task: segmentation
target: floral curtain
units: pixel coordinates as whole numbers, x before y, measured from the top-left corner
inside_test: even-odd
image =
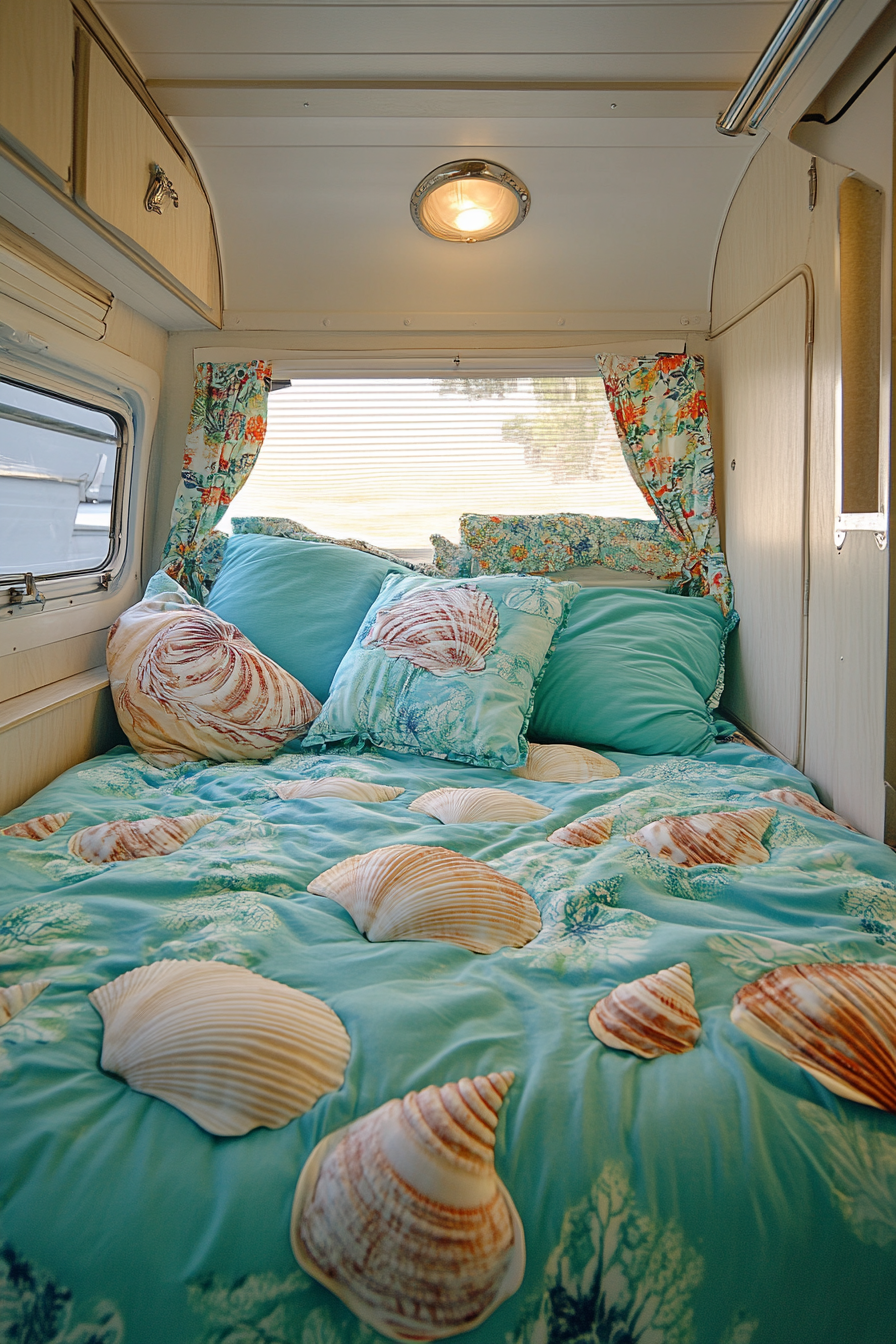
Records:
[[[669,534],[686,551],[680,575],[672,590],[691,595],[713,595],[727,615],[733,607],[733,590],[721,546],[714,497],[714,467],[704,387],[703,360],[698,356],[677,355],[652,358],[600,355],[596,356],[627,463],[640,490]]]
[[[193,597],[204,602],[213,580],[205,571],[202,557],[216,554],[224,537],[213,530],[250,474],[264,440],[267,421],[267,402],[271,384],[272,364],[259,360],[244,364],[230,365],[204,363],[196,366],[194,396],[187,433],[182,476],[173,507],[170,532],[162,555],[162,567]]]

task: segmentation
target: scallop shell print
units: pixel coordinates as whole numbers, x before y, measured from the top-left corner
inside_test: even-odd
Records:
[[[202,827],[217,819],[219,814],[208,812],[199,812],[180,817],[157,816],[137,821],[119,820],[98,824],[78,831],[69,839],[68,849],[73,856],[95,865],[118,861],[123,861],[169,854],[178,849]]]
[[[589,1025],[596,1038],[611,1048],[628,1051],[644,1058],[654,1058],[664,1054],[680,1054],[694,1048],[702,1027],[695,1006],[694,991],[690,968],[686,962],[671,967],[618,986],[605,998],[596,1003],[589,1016]]]
[[[566,744],[532,744],[529,748],[526,764],[510,772],[520,777],[545,782],[572,783],[584,783],[597,779],[615,778],[621,773],[618,765],[597,753],[585,748]]]
[[[799,1065],[833,1093],[879,1109],[896,1112],[896,967],[880,964],[852,963],[826,963],[779,966],[736,993],[730,1019],[745,1033]]]
[[[551,809],[515,793],[506,790],[484,787],[451,788],[445,787],[423,794],[409,805],[408,811],[427,814],[447,824],[456,823],[501,822],[522,823],[550,815]]]
[[[47,980],[37,980],[35,981],[24,981],[0,989],[0,1028],[25,1008],[47,988],[51,982]]]
[[[857,833],[855,828],[837,813],[827,808],[816,799],[801,791],[789,788],[780,788],[761,793],[760,796],[774,802],[779,802],[786,805],[799,808],[817,817],[835,822],[849,830]]]
[[[505,946],[522,947],[540,932],[541,920],[536,905],[524,889],[489,866],[445,848],[410,845],[392,845],[349,858],[322,873],[307,886],[310,893],[331,898],[348,911],[360,931],[372,942],[407,940],[433,940],[449,942],[477,953],[492,953]]]
[[[45,814],[22,822],[16,823],[2,830],[0,834],[39,841],[47,838],[67,823],[71,816],[71,811],[53,814]]]
[[[363,641],[365,647],[378,646],[389,658],[402,658],[436,676],[445,676],[460,672],[474,674],[485,670],[487,656],[495,646],[499,629],[498,612],[488,596],[472,583],[453,587],[423,587],[414,590],[399,601],[379,609],[371,629]]]
[[[284,781],[273,785],[275,792],[284,800],[302,799],[337,798],[360,802],[383,802],[392,800],[404,792],[404,788],[361,781],[348,777],[335,776],[321,779]]]
[[[291,1242],[299,1265],[343,1301],[362,1320],[390,1339],[426,1341],[471,1331],[520,1287],[525,1265],[524,1233],[516,1208],[495,1171],[494,1150],[499,1111],[515,1075],[508,1071],[426,1088],[391,1101],[323,1141],[310,1155],[297,1185],[291,1220]]]
[[[102,1069],[122,1076],[132,1089],[172,1104],[213,1135],[238,1136],[258,1127],[278,1128],[308,1111],[321,1096],[341,1087],[352,1044],[340,1019],[328,1006],[312,996],[238,966],[221,962],[165,960],[131,970],[88,995],[104,1022]]]
[[[679,866],[691,867],[703,864],[748,865],[763,863],[770,857],[769,852],[760,842],[776,812],[775,808],[756,808],[733,812],[722,812],[679,817],[669,816],[648,824],[628,838],[634,843],[646,848],[651,855]]]
[[[239,630],[209,611],[195,606],[173,611],[160,610],[151,599],[126,611],[111,628],[106,653],[112,692],[119,721],[135,749],[152,762],[164,766],[197,759],[228,761],[269,757],[288,740],[297,736],[319,713],[321,705],[302,684],[257,649]]]
[[[613,817],[605,815],[578,818],[566,826],[556,830],[547,837],[550,843],[574,847],[593,847],[605,843],[610,837],[613,825]]]

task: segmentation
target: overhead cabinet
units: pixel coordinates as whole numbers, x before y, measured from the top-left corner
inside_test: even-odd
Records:
[[[73,129],[73,94],[74,20],[70,0],[4,0],[0,5],[0,136],[64,184],[71,183]]]
[[[85,118],[79,143],[82,148],[76,184],[76,196],[89,211],[163,269],[207,308],[216,308],[218,296],[217,260],[210,208],[198,181],[124,78],[94,41],[82,55],[87,64]],[[158,184],[154,197],[147,198],[154,180]]]

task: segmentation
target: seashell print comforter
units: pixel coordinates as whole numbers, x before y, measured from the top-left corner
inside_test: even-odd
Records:
[[[271,762],[153,767],[123,747],[73,769],[0,823],[0,987],[50,982],[39,990],[12,994],[0,1046],[0,1338],[66,1344],[374,1344],[379,1337],[295,1263],[289,1237],[291,1199],[304,1161],[322,1138],[410,1090],[507,1069],[516,1072],[497,1130],[496,1167],[525,1225],[526,1271],[521,1288],[466,1339],[486,1344],[893,1344],[896,1321],[896,1114],[835,1095],[796,1062],[743,1032],[729,1018],[735,994],[773,969],[795,963],[896,964],[896,856],[883,846],[769,793],[808,788],[798,772],[744,745],[721,744],[698,759],[613,754],[620,777],[560,785],[397,753],[284,750]],[[219,960],[248,968],[322,999],[344,1022],[352,1047],[343,1085],[283,1128],[215,1139],[178,1110],[100,1071],[103,1025],[87,994],[128,970],[163,959]],[[318,874],[351,856],[393,844],[443,846],[492,865],[533,897],[543,928],[528,945],[479,956],[447,942],[368,942],[339,904],[306,891]],[[701,1032],[694,1049],[647,1060],[602,1045],[588,1028],[589,1011],[616,987],[683,962],[691,968]],[[628,838],[660,819],[772,806],[775,814],[761,841],[770,858],[747,865],[673,865]],[[69,850],[72,835],[106,822],[210,816],[172,851],[98,865]],[[446,823],[408,806],[430,790],[464,787],[507,789],[552,810],[531,820]],[[380,802],[326,794],[283,800],[274,786],[335,776],[404,790]],[[611,819],[609,838],[595,845],[557,845],[547,837],[582,817]],[[59,827],[9,835],[10,825],[71,814]],[[892,1070],[893,1051],[867,1067]]]

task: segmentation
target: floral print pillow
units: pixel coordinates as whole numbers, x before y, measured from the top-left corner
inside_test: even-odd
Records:
[[[389,575],[334,677],[328,699],[306,738],[306,747],[344,740],[367,740],[381,747],[497,768],[513,768],[525,761],[528,748],[525,738],[536,687],[580,585],[518,575],[447,581]]]

